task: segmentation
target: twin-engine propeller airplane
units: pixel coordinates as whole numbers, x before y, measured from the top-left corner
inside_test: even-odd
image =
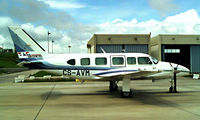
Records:
[[[10,33],[16,50],[20,61],[19,65],[20,64],[31,68],[42,69],[50,70],[50,72],[55,72],[59,74],[82,80],[109,81],[110,85],[109,87],[110,91],[117,91],[118,87],[117,82],[123,80],[121,95],[124,97],[130,97],[132,94],[130,86],[130,81],[133,80],[146,79],[150,79],[154,80],[161,79],[171,78],[172,73],[189,72],[189,69],[183,66],[172,63],[158,61],[153,57],[149,55],[141,53],[109,53],[105,53],[85,54],[48,54],[25,30],[18,27],[8,27]],[[169,88],[170,92],[176,91],[176,83],[172,82],[170,89]]]

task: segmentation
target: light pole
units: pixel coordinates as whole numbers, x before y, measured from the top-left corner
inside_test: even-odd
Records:
[[[48,30],[48,54],[49,52],[49,35],[51,34]]]
[[[68,45],[69,50],[69,54],[70,52],[71,45]]]
[[[53,45],[54,41],[52,39],[52,55],[53,53]]]

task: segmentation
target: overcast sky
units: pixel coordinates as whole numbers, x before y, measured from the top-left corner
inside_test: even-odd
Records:
[[[200,34],[200,19],[199,15],[200,11],[200,0],[0,0],[0,47],[4,44],[4,48],[13,48],[13,44],[10,36],[8,32],[7,26],[14,25],[22,27],[46,49],[47,47],[47,32],[50,31],[50,40],[54,40],[54,51],[57,53],[68,53],[68,45],[72,45],[71,52],[76,53],[86,53],[87,51],[86,45],[88,40],[92,37],[93,34],[98,33],[131,34],[146,34],[151,32],[153,36],[160,34]]]

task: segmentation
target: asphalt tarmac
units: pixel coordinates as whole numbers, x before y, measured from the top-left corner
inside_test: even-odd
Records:
[[[178,78],[178,93],[168,93],[168,91],[170,84],[167,80],[152,83],[150,80],[134,81],[131,82],[131,87],[133,91],[133,98],[121,98],[120,92],[116,92],[110,93],[108,90],[108,82],[84,82],[83,84],[74,82],[48,82],[26,83],[13,83],[12,81],[17,74],[12,74],[4,76],[0,76],[0,120],[200,120],[200,80],[194,80],[190,78]],[[118,85],[121,86],[121,81]]]

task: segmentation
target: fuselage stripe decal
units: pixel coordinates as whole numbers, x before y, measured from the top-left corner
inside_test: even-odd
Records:
[[[109,74],[115,73],[124,72],[135,72],[139,70],[119,70],[117,71],[113,71],[103,72],[95,74],[93,75],[98,75],[96,76]]]

